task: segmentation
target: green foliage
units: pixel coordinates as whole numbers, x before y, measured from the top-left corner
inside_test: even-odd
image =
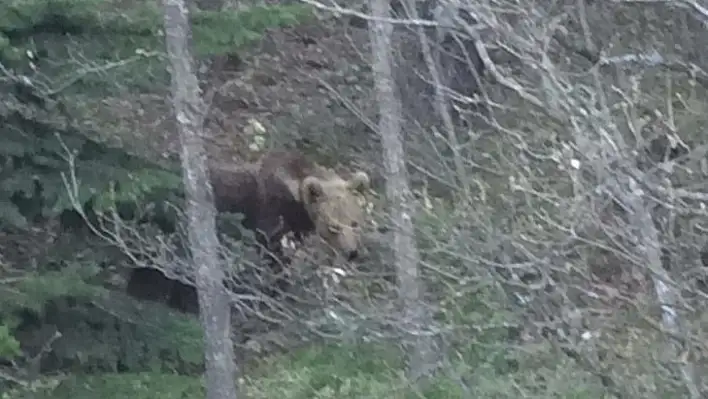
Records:
[[[402,353],[394,347],[375,343],[373,344],[335,344],[310,347],[295,352],[285,359],[276,358],[278,364],[289,369],[310,368],[316,368],[318,373],[325,373],[332,370],[337,370],[345,374],[357,374],[362,373],[374,375],[381,375],[402,367],[403,363]]]
[[[216,12],[197,12],[192,17],[194,42],[196,53],[200,55],[231,53],[259,39],[267,29],[291,25],[304,22],[312,17],[311,10],[308,6],[297,4],[291,5],[269,6],[255,6],[236,13],[220,11]]]
[[[19,343],[11,333],[7,325],[0,324],[0,358],[8,358],[16,356],[20,354],[21,352]]]
[[[54,217],[67,210],[73,209],[70,193],[75,195],[80,205],[85,206],[91,201],[94,211],[105,211],[117,202],[126,201],[139,201],[147,195],[157,189],[178,189],[181,184],[181,176],[130,155],[123,151],[102,145],[77,132],[67,131],[59,132],[51,125],[28,120],[16,115],[10,118],[0,118],[0,133],[3,137],[3,145],[0,149],[0,160],[5,167],[0,172],[0,216],[4,222],[17,226],[26,226],[28,220]],[[72,181],[72,173],[76,177],[77,187],[75,192]],[[69,161],[69,157],[74,157],[73,169]]]
[[[51,352],[45,356],[44,365],[47,369],[71,369],[86,372],[110,372],[122,370],[144,370],[177,371],[191,373],[201,370],[203,361],[202,330],[196,319],[167,309],[164,305],[149,303],[138,305],[137,301],[123,294],[106,290],[77,278],[87,267],[68,267],[63,271],[37,276],[28,276],[19,284],[9,287],[0,287],[0,292],[15,294],[10,296],[3,296],[0,307],[0,350],[0,356],[16,355],[16,340],[20,337],[28,342],[36,342],[46,336],[45,325],[61,333],[61,337],[52,343]]]
[[[162,57],[136,57],[136,54],[159,53],[164,52],[163,19],[161,3],[154,1],[137,2],[128,6],[110,1],[96,0],[31,0],[0,5],[0,61],[26,72],[31,72],[25,53],[30,52],[41,57],[35,63],[45,75],[62,87],[62,92],[75,94],[111,90],[135,89],[149,91],[166,88],[170,80]],[[262,36],[267,29],[303,22],[312,17],[311,7],[299,4],[289,5],[259,6],[237,11],[231,10],[212,12],[196,10],[191,14],[194,51],[197,56],[203,56],[235,53]],[[91,66],[102,73],[85,73],[84,66],[73,62],[77,53],[88,60],[99,64]],[[113,67],[104,69],[98,65],[112,63]],[[73,82],[69,86],[63,82]]]
[[[27,272],[14,284],[8,285],[0,288],[3,294],[0,298],[0,317],[5,312],[10,312],[21,309],[38,313],[42,312],[47,303],[63,297],[70,296],[78,298],[90,298],[99,293],[100,288],[85,282],[96,274],[97,270],[85,265],[72,264],[62,267],[62,270],[54,271],[39,271]]]
[[[336,398],[409,399],[415,398],[446,399],[475,397],[480,398],[499,398],[516,397],[522,391],[525,397],[537,399],[553,398],[586,399],[603,397],[601,387],[588,374],[581,371],[570,361],[546,352],[544,356],[535,353],[520,357],[521,366],[517,372],[500,374],[485,362],[471,364],[456,361],[445,372],[439,373],[423,391],[417,391],[408,384],[403,377],[402,353],[392,345],[380,344],[361,344],[357,345],[327,345],[304,348],[287,355],[265,359],[260,366],[239,380],[245,396],[255,399],[281,398],[285,399]],[[101,397],[109,399],[126,397],[158,399],[167,398],[202,398],[204,394],[203,379],[153,372],[91,375],[75,375],[64,380],[59,384],[44,384],[52,386],[29,396],[16,392],[13,398],[91,399]]]
[[[126,5],[116,1],[94,0],[12,0],[4,2],[0,9],[0,30],[8,37],[17,38],[26,37],[39,32],[86,34],[94,34],[157,35],[163,28],[163,11],[160,1],[141,1]],[[213,11],[192,10],[190,15],[195,28],[206,29],[200,33],[195,32],[197,41],[208,42],[210,38],[223,37],[215,32],[226,27],[227,35],[233,39],[232,43],[238,46],[246,44],[249,35],[269,28],[294,24],[312,16],[310,7],[298,4],[270,5],[252,6],[244,9]]]
[[[85,247],[80,251],[72,251],[69,242],[62,241],[47,249],[47,258],[35,258],[35,265],[12,265],[12,276],[0,284],[0,326],[7,326],[7,337],[0,331],[0,348],[11,348],[14,341],[23,342],[24,349],[34,357],[49,335],[56,331],[61,333],[61,337],[52,342],[50,352],[42,356],[42,369],[47,371],[68,369],[99,372],[122,370],[151,370],[193,372],[200,370],[203,362],[202,331],[195,318],[173,312],[163,305],[150,303],[142,304],[122,293],[107,289],[102,286],[115,271],[98,263],[98,259],[104,259],[111,253]],[[10,354],[0,353],[0,357]]]
[[[41,26],[49,26],[57,29],[62,28],[61,32],[69,32],[81,29],[82,24],[90,22],[91,9],[99,2],[95,0],[38,0],[34,1],[18,0],[11,0],[3,3],[0,21],[0,31],[11,37],[35,32]]]
[[[134,374],[108,374],[92,376],[78,376],[70,377],[60,382],[58,386],[49,386],[44,389],[31,392],[24,392],[19,390],[11,397],[19,399],[47,399],[52,398],[61,399],[67,398],[76,399],[123,399],[127,397],[134,399],[187,399],[204,397],[204,390],[201,380],[197,378],[177,375],[147,372]]]
[[[112,292],[92,301],[99,306],[88,306],[84,305],[62,308],[58,318],[48,314],[44,322],[56,325],[63,333],[63,337],[54,344],[53,356],[61,361],[60,367],[83,372],[139,371],[144,370],[191,373],[200,371],[203,360],[203,338],[200,325],[195,318],[173,312],[160,304],[146,303],[136,308],[134,300],[118,293]]]

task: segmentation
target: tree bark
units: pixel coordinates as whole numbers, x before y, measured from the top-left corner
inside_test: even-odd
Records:
[[[390,0],[371,0],[370,4],[373,17],[378,19],[370,21],[370,38],[372,46],[374,81],[380,116],[378,127],[382,139],[384,164],[386,179],[386,193],[390,206],[394,235],[393,252],[399,283],[399,295],[403,302],[404,314],[404,323],[407,329],[415,338],[408,362],[409,379],[416,380],[424,376],[431,367],[434,356],[431,340],[421,333],[429,320],[421,299],[422,290],[420,286],[418,273],[419,255],[415,241],[413,221],[415,209],[406,169],[405,156],[401,134],[401,121],[402,113],[400,100],[397,96],[392,71],[391,38],[393,27],[392,23],[381,21],[390,15]]]
[[[205,334],[205,350],[207,399],[237,399],[234,356],[230,330],[230,308],[229,297],[223,284],[224,274],[218,252],[219,246],[215,221],[216,213],[213,200],[213,191],[207,171],[207,159],[205,146],[202,136],[202,125],[204,110],[197,78],[192,68],[193,60],[189,50],[190,32],[187,9],[184,0],[164,0],[166,45],[171,67],[172,100],[180,137],[183,178],[187,198],[188,238],[192,259],[196,269],[196,277],[201,319]]]

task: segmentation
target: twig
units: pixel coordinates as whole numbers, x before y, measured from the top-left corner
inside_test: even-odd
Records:
[[[354,16],[369,21],[385,22],[390,24],[399,25],[419,26],[436,27],[440,26],[440,24],[434,21],[418,19],[410,19],[390,18],[376,17],[347,8],[343,8],[335,3],[333,6],[327,6],[319,2],[311,0],[302,0],[303,2],[312,6],[318,9],[340,14]]]

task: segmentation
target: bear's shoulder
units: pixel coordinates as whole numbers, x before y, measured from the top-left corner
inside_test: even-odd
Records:
[[[315,177],[323,181],[338,182],[342,182],[346,181],[335,171],[318,163],[299,151],[277,150],[263,155],[259,161],[259,178],[268,184],[279,186],[285,184],[294,197],[299,197],[299,189],[303,181],[309,177]]]
[[[317,173],[321,167],[301,152],[284,150],[276,150],[264,154],[259,160],[259,175],[266,177],[274,176],[277,177],[286,177],[294,179],[302,179],[314,173]]]
[[[231,165],[213,164],[209,164],[209,170],[210,178],[215,195],[228,197],[238,194],[249,195],[258,193],[258,165],[254,164],[243,164],[235,166]]]

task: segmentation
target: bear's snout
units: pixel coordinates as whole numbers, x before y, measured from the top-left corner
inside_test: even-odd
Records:
[[[353,229],[349,228],[345,228],[340,230],[337,236],[336,240],[339,254],[349,261],[356,259],[359,255],[359,242],[360,238],[358,233]]]

